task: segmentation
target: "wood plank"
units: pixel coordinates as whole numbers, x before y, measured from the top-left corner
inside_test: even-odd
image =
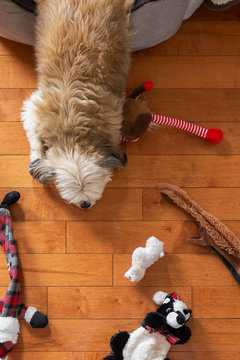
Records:
[[[240,5],[233,6],[223,11],[215,11],[210,9],[204,4],[203,3],[191,17],[188,21],[209,21],[207,20],[214,21],[220,21],[218,20],[225,21],[229,21],[234,20],[238,21],[240,17]]]
[[[152,298],[155,292],[159,291],[159,287],[144,287],[144,294],[139,295],[139,288],[130,288],[116,287],[112,288],[100,287],[82,288],[76,287],[72,288],[50,287],[48,293],[48,314],[51,319],[104,319],[143,318],[148,311],[155,311],[156,306],[153,302]],[[191,308],[191,287],[177,287],[171,288],[167,287],[160,290],[170,293],[174,291],[181,295],[181,297],[187,305]],[[82,301],[79,303],[79,298]]]
[[[148,286],[167,286],[177,284],[180,286],[227,285],[236,285],[236,282],[230,272],[218,257],[214,254],[167,254],[153,265],[147,269],[144,279],[137,283],[133,283],[129,280],[124,278],[124,274],[131,266],[131,255],[125,254],[114,254],[114,286],[137,286],[141,287]]]
[[[240,56],[165,56],[161,57],[155,56],[135,56],[133,59],[132,64],[127,81],[127,88],[133,88],[139,85],[145,80],[152,80],[157,88],[230,88],[240,88]]]
[[[201,138],[184,131],[167,126],[160,126],[152,132],[148,131],[139,141],[132,143],[127,143],[127,155],[181,155],[179,154],[187,155],[215,155],[234,155],[240,153],[239,144],[240,132],[239,123],[235,122],[220,123],[216,122],[214,123],[208,122],[210,123],[199,123],[197,124],[209,129],[214,128],[218,128],[223,131],[224,137],[222,141],[217,144],[213,144]]]
[[[197,88],[201,87],[206,88],[236,88],[240,87],[240,56],[199,56],[195,57],[189,56],[166,56],[162,57],[154,56],[134,56],[127,81],[127,87],[135,87],[145,79],[154,80],[156,88]],[[34,72],[34,65],[32,57],[22,57],[16,58],[9,56],[0,57],[0,68],[1,88],[34,88],[36,85],[36,76]]]
[[[22,188],[19,190],[22,196],[18,203],[11,208],[11,213],[14,220],[21,221],[38,220],[36,221],[45,220],[51,221],[60,220],[138,220],[142,219],[142,189],[106,189],[101,200],[92,208],[84,211],[73,205],[66,204],[60,197],[57,191],[54,186],[47,186],[44,188]],[[0,198],[4,197],[6,193],[17,188],[0,188]]]
[[[207,128],[219,128],[223,131],[224,139],[218,144],[213,144],[187,132],[167,126],[159,126],[154,132],[148,132],[137,142],[131,143],[127,143],[127,150],[128,154],[145,155],[165,155],[172,154],[176,155],[183,154],[213,155],[236,154],[240,154],[239,145],[240,130],[238,122],[230,122],[224,123],[212,122],[196,123]],[[28,141],[25,132],[21,123],[17,122],[0,122],[0,154],[5,155],[28,155],[30,151]]]
[[[106,356],[109,354],[106,352],[100,352],[96,353],[90,352],[35,352],[37,351],[31,352],[26,352],[14,351],[11,355],[11,360],[65,360],[102,360],[104,356]],[[229,360],[233,360],[232,359],[230,356]],[[222,359],[221,357],[220,360]]]
[[[240,196],[240,188],[196,188],[194,189],[185,189],[191,198],[199,204],[204,209],[211,214],[215,216],[220,220],[239,220],[240,212],[239,200]],[[168,201],[161,195],[158,189],[152,188],[145,188],[143,191],[143,220],[188,220],[193,219],[185,212],[176,205],[174,205]]]
[[[105,286],[112,285],[112,256],[108,254],[94,255],[91,254],[87,255],[61,255],[57,254],[53,255],[22,254],[20,258],[21,262],[21,267],[25,286]],[[6,267],[6,261],[4,255],[0,255],[1,262],[0,265],[0,270],[1,286],[8,286],[9,282],[8,273]]]
[[[209,122],[225,122],[220,126],[224,126],[226,122],[239,121],[240,104],[239,100],[240,94],[240,89],[155,89],[146,94],[146,96],[148,105],[152,112],[174,117],[189,121],[202,123]],[[23,101],[32,94],[33,89],[0,89],[0,121],[20,121],[20,111]],[[187,108],[186,105],[186,98],[187,100]]]
[[[119,330],[127,330],[131,332],[139,326],[141,320],[129,320],[52,320],[48,328],[44,329],[35,329],[34,331],[24,324],[22,326],[22,333],[15,350],[38,351],[49,351],[49,346],[52,352],[77,351],[110,351],[109,343],[110,337]],[[197,351],[231,351],[235,352],[240,350],[239,335],[240,337],[240,320],[232,319],[227,320],[225,319],[197,319],[189,321],[189,325],[192,330],[193,335],[190,341],[186,345],[176,346],[171,348],[172,352]],[[78,340],[80,335],[81,341]]]
[[[164,242],[164,248],[167,253],[208,253],[208,249],[191,244],[186,240],[191,236],[199,236],[198,226],[195,222],[185,221],[186,222],[176,221],[171,222],[169,221],[120,221],[104,222],[100,221],[96,222],[76,222],[67,222],[67,253],[131,253],[137,247],[141,246],[145,247],[146,241],[152,234],[160,240]],[[89,240],[80,243],[79,239],[80,233],[82,238]],[[239,223],[234,227],[239,229]],[[240,236],[240,228],[239,233]]]
[[[0,89],[0,122],[2,121],[6,122],[7,121],[20,121],[20,111],[22,107],[23,101],[29,97],[33,90],[34,89]]]
[[[232,187],[238,187],[240,175],[240,155],[230,156],[208,156],[208,159],[204,156],[188,156],[184,155],[157,155],[144,155],[140,156],[131,154],[128,158],[128,165],[123,169],[115,174],[112,181],[107,184],[108,188],[118,188],[155,187],[161,182],[172,182],[172,178],[179,186],[192,187],[228,187],[230,183]],[[33,179],[30,175],[28,170],[29,156],[16,156],[2,155],[0,158],[0,187],[19,187],[23,188],[30,187],[44,187],[41,183]]]
[[[197,318],[240,318],[239,303],[240,290],[239,286],[227,286],[225,287],[221,286],[207,287],[204,286],[200,287],[193,287],[193,297],[194,317]]]
[[[161,183],[170,183],[173,181],[181,187],[228,187],[230,183],[232,187],[239,187],[240,169],[240,156],[208,156],[208,159],[204,156],[188,156],[184,155],[180,156],[168,156],[144,155],[140,156],[134,155],[128,156],[128,166],[118,173],[110,186],[123,187],[154,187]],[[7,185],[7,181],[4,181],[2,186]]]
[[[219,124],[219,126],[223,126],[229,122],[234,121],[239,122],[240,102],[239,103],[240,94],[240,89],[194,89],[154,89],[145,95],[149,109],[154,113],[177,118],[183,120],[200,123],[211,122],[224,122],[224,124]],[[186,99],[187,101],[187,107],[186,104]]]
[[[36,75],[34,69],[35,66],[33,57],[25,56],[20,57],[10,56],[0,56],[0,80],[1,78],[0,88],[36,88]]]
[[[59,353],[43,352],[40,353],[36,352],[22,352],[16,351],[11,354],[11,360],[19,360],[19,356],[23,360],[84,360],[102,360],[104,356],[106,356],[110,353],[104,352],[95,353],[91,352],[73,352],[75,353],[67,352],[57,352]],[[226,358],[229,360],[234,360],[238,359],[239,353],[235,351],[217,352],[184,352],[170,351],[168,355],[169,355],[172,360],[207,360],[205,359],[212,360],[226,360]]]
[[[33,56],[34,52],[33,47],[23,44],[13,41],[0,37],[0,56],[4,55],[20,56]]]
[[[32,306],[36,308],[41,312],[45,313],[46,315],[48,310],[47,307],[47,288],[45,287],[29,287],[21,286],[21,300],[23,304],[24,302],[26,306]],[[5,295],[8,287],[0,287],[0,299],[4,298]]]
[[[0,154],[6,155],[11,154],[22,155],[29,154],[30,150],[29,151],[29,146],[23,126],[20,122],[0,122]]]
[[[65,253],[65,221],[41,221],[14,221],[13,226],[14,233],[14,237],[17,243],[19,253],[48,253],[46,254],[55,253]]]
[[[33,179],[28,170],[29,156],[20,156],[2,155],[0,158],[0,171],[1,175],[0,180],[0,188],[5,186],[10,187],[43,187],[43,185],[37,181]]]
[[[185,21],[178,32],[172,37],[166,41],[163,42],[154,47],[139,51],[137,55],[156,55],[154,56],[176,55],[180,56],[185,55],[214,55],[212,56],[221,55],[239,55],[240,51],[240,27],[238,21],[229,22],[217,21]]]

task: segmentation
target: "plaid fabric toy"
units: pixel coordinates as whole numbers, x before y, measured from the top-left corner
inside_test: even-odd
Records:
[[[19,316],[26,320],[34,328],[41,328],[47,326],[48,322],[47,316],[40,313],[33,307],[28,307],[21,303],[20,267],[19,267],[17,247],[13,237],[11,216],[6,207],[12,205],[20,198],[20,193],[13,191],[5,196],[0,206],[0,244],[4,251],[6,257],[10,279],[11,281],[4,299],[0,300],[0,359],[7,359],[8,353],[12,351],[14,345],[17,342],[18,334],[20,330],[19,323],[16,317]]]

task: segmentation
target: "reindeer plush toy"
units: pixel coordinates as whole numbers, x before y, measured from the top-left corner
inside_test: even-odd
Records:
[[[191,331],[185,324],[190,318],[191,312],[176,293],[168,294],[159,290],[153,297],[154,302],[161,306],[154,312],[147,313],[142,322],[141,326],[130,334],[126,331],[120,332],[112,336],[110,343],[111,347],[111,354],[104,358],[104,360],[167,360],[167,354],[172,344],[183,344],[187,342],[191,336]]]
[[[47,316],[37,311],[37,309],[33,307],[28,307],[21,303],[20,272],[16,244],[13,238],[11,215],[10,212],[5,207],[12,205],[20,198],[20,194],[16,190],[7,194],[0,205],[0,244],[4,251],[6,257],[10,279],[11,281],[4,299],[0,300],[0,359],[7,359],[7,355],[13,350],[13,346],[17,343],[18,335],[20,328],[18,319],[15,317],[19,316],[24,319],[34,328],[42,328],[48,325],[48,320]]]

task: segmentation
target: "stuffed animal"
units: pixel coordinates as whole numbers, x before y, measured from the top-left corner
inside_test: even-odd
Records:
[[[123,114],[122,137],[122,141],[128,141],[133,142],[138,140],[140,136],[144,134],[148,129],[160,124],[170,126],[181,129],[203,138],[213,143],[217,143],[221,141],[223,137],[223,132],[219,129],[208,129],[198,125],[188,122],[160,115],[156,115],[151,113],[144,102],[138,100],[137,97],[142,93],[149,90],[153,87],[153,83],[151,81],[147,81],[138,87],[132,92],[130,96],[126,96],[126,100],[124,106]]]
[[[110,343],[111,349],[111,353],[104,360],[165,360],[168,352],[172,344],[184,344],[191,338],[191,330],[185,324],[190,318],[191,312],[176,293],[167,294],[167,293],[160,291],[153,295],[153,301],[160,306],[155,312],[147,313],[142,322],[141,326],[130,334],[126,331],[120,332],[112,336]]]
[[[152,236],[147,240],[145,248],[141,247],[136,248],[133,253],[132,256],[132,267],[125,273],[125,277],[129,279],[133,282],[137,282],[143,279],[144,276],[147,268],[149,267],[160,258],[164,257],[164,251],[163,247],[164,243],[160,241],[156,238]]]
[[[20,198],[20,194],[16,190],[7,194],[4,198],[0,206],[0,244],[3,248],[6,257],[10,279],[11,281],[4,299],[0,301],[0,359],[7,359],[7,355],[13,350],[13,346],[17,343],[18,335],[20,328],[18,319],[15,317],[20,316],[34,328],[42,328],[48,325],[48,320],[47,316],[37,311],[37,309],[33,307],[28,307],[21,303],[20,272],[16,244],[13,238],[12,225],[10,212],[5,208],[14,204]]]

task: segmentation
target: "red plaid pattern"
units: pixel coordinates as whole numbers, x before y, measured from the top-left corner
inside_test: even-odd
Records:
[[[0,209],[0,243],[5,253],[8,266],[9,274],[11,281],[4,299],[0,301],[0,306],[1,316],[5,317],[8,316],[17,316],[19,312],[19,308],[21,305],[20,290],[20,274],[18,260],[18,254],[16,244],[13,238],[12,225],[11,215],[7,209]]]
[[[155,332],[159,333],[167,339],[171,344],[175,344],[176,342],[180,340],[179,338],[173,335],[168,332],[168,328],[166,327],[167,328],[158,329],[154,329],[148,326],[146,326],[146,330],[147,329],[149,333],[153,333]]]

